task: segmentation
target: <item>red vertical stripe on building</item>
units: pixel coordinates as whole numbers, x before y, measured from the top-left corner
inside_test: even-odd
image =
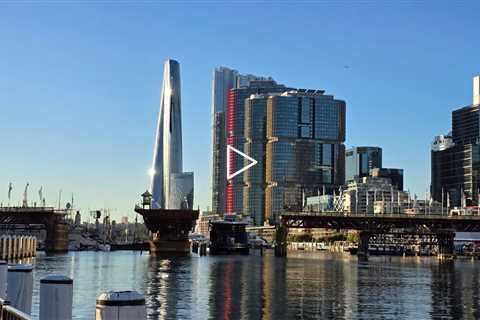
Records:
[[[235,110],[235,93],[234,89],[230,89],[228,94],[227,103],[227,144],[232,145],[233,147],[235,138],[234,136]],[[234,209],[234,197],[233,186],[230,181],[227,181],[226,194],[226,213],[233,213]],[[230,162],[229,160],[230,172],[226,173],[228,174],[235,172],[235,153],[232,151],[228,151],[230,152],[229,156]]]

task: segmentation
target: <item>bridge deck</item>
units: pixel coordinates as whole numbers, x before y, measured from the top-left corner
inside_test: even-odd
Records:
[[[425,231],[430,230],[450,230],[468,232],[480,232],[480,216],[464,216],[430,215],[384,214],[365,214],[329,212],[319,213],[293,212],[281,215],[281,220],[284,225],[290,228],[320,228],[343,229],[368,230],[381,230],[386,231],[394,229],[421,229]]]

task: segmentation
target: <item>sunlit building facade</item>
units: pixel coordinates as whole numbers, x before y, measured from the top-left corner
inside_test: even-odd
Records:
[[[240,74],[238,71],[224,67],[214,69],[212,85],[212,179],[212,211],[215,213],[224,214],[226,206],[227,170],[226,163],[227,141],[227,130],[226,125],[228,94],[229,96],[230,89],[248,86],[251,80],[268,80],[269,78],[246,74]]]
[[[237,88],[230,89],[228,97],[227,116],[227,144],[244,153],[245,138],[244,134],[245,126],[245,100],[253,94],[257,94],[280,93],[286,91],[286,87],[271,80],[254,80],[248,82],[248,85]],[[244,201],[243,197],[244,185],[243,175],[240,174],[227,181],[226,192],[226,212],[230,214],[237,214],[246,216],[250,216],[252,212],[245,212],[244,207]],[[245,163],[244,158],[231,151],[230,158],[230,163],[231,173],[236,172],[244,167]]]
[[[181,113],[180,67],[178,62],[174,60],[167,60],[164,64],[163,86],[162,86],[160,108],[153,154],[153,163],[150,171],[151,177],[150,189],[152,194],[152,208],[177,209],[183,208],[182,202],[185,198],[193,205],[193,173],[183,173],[182,156],[182,136]]]
[[[278,222],[279,215],[286,210],[302,210],[304,200],[307,195],[317,195],[321,190],[326,189],[327,194],[345,183],[345,169],[344,165],[345,149],[344,143],[345,137],[345,119],[346,105],[344,101],[336,99],[320,90],[294,90],[283,94],[270,96],[267,103],[265,175],[266,179],[265,200],[265,219],[272,224]]]

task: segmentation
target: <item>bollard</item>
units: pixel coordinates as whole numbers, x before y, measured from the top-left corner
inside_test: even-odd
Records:
[[[144,296],[135,291],[121,291],[119,292],[109,292],[100,294],[97,298],[96,303],[96,320],[121,320],[142,319],[146,319],[146,313],[145,300]]]
[[[40,320],[67,320],[72,319],[73,291],[73,279],[60,275],[50,275],[40,280]]]
[[[30,265],[24,265],[19,264],[8,267],[7,292],[7,298],[10,302],[13,307],[25,313],[30,314],[32,305],[33,277],[33,272],[32,274],[33,267]]]
[[[7,298],[7,275],[8,265],[6,261],[0,260],[0,299],[6,300]]]

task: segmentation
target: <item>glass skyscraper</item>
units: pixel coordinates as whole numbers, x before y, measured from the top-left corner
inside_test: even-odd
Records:
[[[480,76],[473,78],[473,101],[472,105],[458,109],[452,112],[452,133],[445,136],[437,136],[432,144],[431,155],[431,190],[432,198],[437,201],[447,203],[447,198],[450,206],[475,205],[479,205],[480,171]]]
[[[227,110],[227,144],[244,153],[245,135],[244,137],[245,123],[245,100],[253,94],[281,93],[288,90],[285,86],[278,84],[272,80],[253,80],[248,82],[248,85],[230,89],[228,97]],[[226,192],[226,212],[250,216],[253,213],[244,211],[244,204],[243,193],[245,184],[243,175],[238,175],[227,181]],[[236,172],[244,167],[245,163],[244,158],[231,151],[230,158],[230,162],[231,173]]]
[[[346,182],[351,181],[357,178],[365,177],[370,175],[370,171],[375,168],[382,168],[382,150],[380,147],[363,146],[359,147],[355,147],[351,148],[346,151],[345,161],[346,175]]]
[[[183,173],[182,156],[182,141],[181,108],[180,71],[180,67],[178,62],[174,60],[167,60],[164,64],[163,84],[162,86],[160,108],[153,154],[153,161],[151,171],[151,181],[150,188],[152,195],[152,207],[166,209],[181,209],[181,200],[187,197],[193,207],[193,173]]]
[[[302,210],[304,197],[311,195],[317,195],[325,189],[328,194],[345,183],[345,170],[344,166],[345,150],[344,144],[345,138],[345,119],[346,105],[344,101],[336,99],[320,90],[292,90],[279,95],[270,95],[267,102],[266,125],[265,184],[265,219],[271,223],[276,223],[280,214],[286,210]]]
[[[226,207],[227,171],[226,163],[227,141],[227,132],[226,121],[228,96],[231,89],[247,86],[251,80],[268,80],[268,78],[245,74],[241,74],[235,70],[223,67],[220,67],[214,70],[212,85],[212,211],[215,213],[224,214]]]

